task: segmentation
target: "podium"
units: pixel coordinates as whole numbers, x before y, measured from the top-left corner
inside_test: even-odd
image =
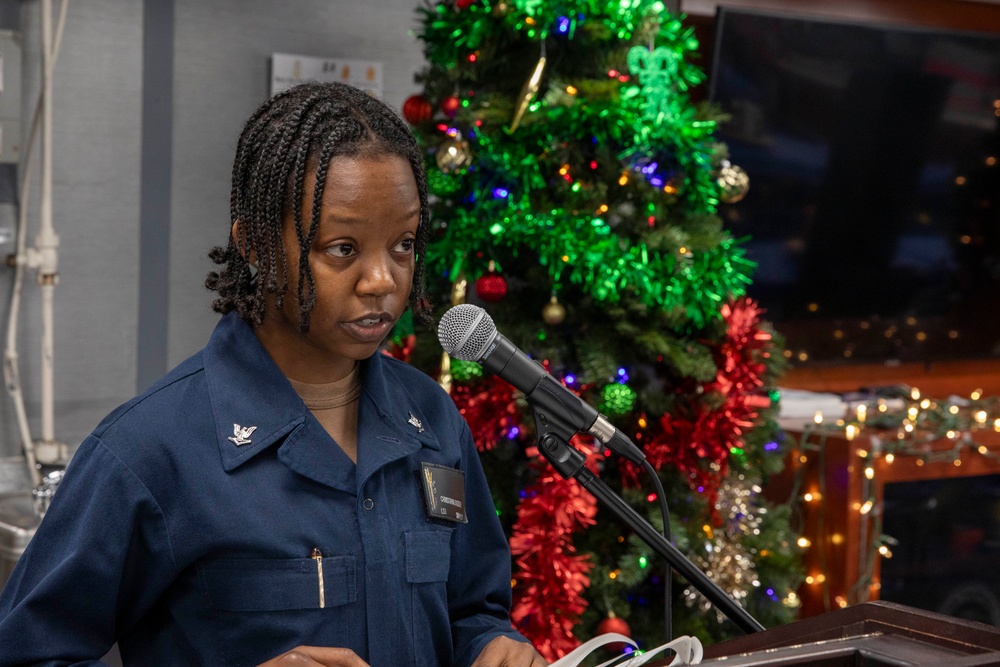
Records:
[[[968,667],[1000,666],[1000,628],[938,614],[893,603],[876,601],[840,609],[760,632],[738,637],[706,647],[703,664],[730,667],[798,666],[823,667],[894,667],[915,666]]]

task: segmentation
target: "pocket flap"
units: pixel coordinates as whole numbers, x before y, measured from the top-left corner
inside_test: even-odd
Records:
[[[411,531],[405,533],[406,564],[407,582],[416,583],[447,581],[450,568],[450,549],[451,531],[436,530],[434,531]]]
[[[307,558],[296,559],[222,559],[205,562],[198,565],[199,580],[205,594],[207,607],[227,611],[271,611],[320,608],[318,560]],[[355,556],[335,556],[322,558],[325,607],[349,604],[357,601]]]

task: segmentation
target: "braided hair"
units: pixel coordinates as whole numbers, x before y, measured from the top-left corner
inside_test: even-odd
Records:
[[[307,332],[317,294],[309,262],[309,250],[317,232],[328,164],[337,156],[399,156],[410,162],[419,192],[420,216],[415,246],[416,261],[409,303],[419,321],[430,324],[430,307],[423,284],[425,254],[429,224],[428,194],[422,156],[414,137],[400,117],[383,102],[354,87],[338,83],[304,83],[277,94],[258,108],[245,124],[237,146],[233,168],[230,206],[231,224],[238,222],[236,235],[231,234],[227,247],[213,247],[208,256],[222,269],[208,273],[206,287],[219,293],[212,306],[217,313],[236,311],[252,326],[260,326],[266,315],[267,295],[273,295],[276,308],[280,309],[287,294],[289,270],[298,270],[297,295],[301,331]],[[288,213],[292,214],[300,250],[298,267],[288,267],[281,228]],[[311,220],[302,220],[302,206],[305,178],[313,170],[316,180]],[[254,272],[250,263],[251,250],[257,260]]]

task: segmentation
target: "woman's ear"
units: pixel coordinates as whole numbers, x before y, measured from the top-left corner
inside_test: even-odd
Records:
[[[245,258],[252,267],[257,268],[257,257],[255,251],[251,248],[245,235],[241,236],[241,224],[239,220],[235,220],[231,229],[231,238],[241,255]]]

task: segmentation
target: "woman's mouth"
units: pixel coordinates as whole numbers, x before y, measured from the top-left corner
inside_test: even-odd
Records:
[[[361,342],[368,343],[379,343],[388,334],[392,327],[394,320],[388,313],[370,314],[349,322],[345,322],[343,326],[350,336]]]

